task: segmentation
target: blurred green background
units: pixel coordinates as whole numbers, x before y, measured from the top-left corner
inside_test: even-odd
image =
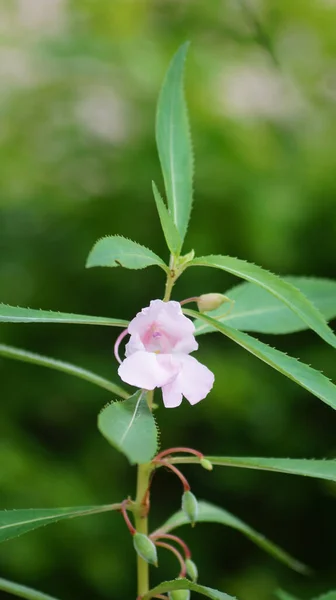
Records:
[[[333,0],[0,0],[0,183],[0,283],[2,303],[128,319],[163,292],[163,274],[154,268],[142,271],[83,269],[86,257],[96,239],[107,234],[123,234],[168,257],[151,193],[151,179],[162,185],[154,138],[155,103],[172,52],[188,38],[192,43],[187,64],[186,87],[196,157],[195,204],[185,250],[195,249],[198,254],[226,253],[253,261],[277,273],[335,277],[336,4]],[[96,414],[110,398],[108,393],[85,382],[56,372],[1,359],[0,452],[1,509],[82,505],[119,501],[134,492],[135,471],[96,431]],[[192,466],[184,469],[197,495],[227,508],[311,566],[315,572],[309,579],[291,572],[234,531],[212,525],[180,530],[192,547],[200,573],[200,581],[245,600],[269,600],[278,585],[304,598],[336,586],[335,484],[277,474],[221,468],[211,473]],[[198,358],[215,372],[217,382],[209,398],[193,408],[186,402],[177,410],[158,409],[162,446],[191,445],[211,454],[331,458],[335,456],[335,420],[331,409],[227,340],[212,334],[202,337]],[[40,588],[66,600],[74,597],[118,600],[135,597],[135,561],[131,543],[119,514],[104,514],[54,525],[0,545],[0,575]],[[113,345],[117,332],[108,328],[56,325],[2,325],[1,341],[77,363],[117,381]],[[309,332],[276,339],[270,336],[262,339],[334,376],[332,350]],[[224,291],[238,281],[215,270],[189,270],[175,287],[174,299],[212,291]],[[159,472],[153,484],[153,528],[179,507],[181,489],[172,474]],[[177,576],[177,563],[162,550],[160,572],[153,573],[153,581]]]

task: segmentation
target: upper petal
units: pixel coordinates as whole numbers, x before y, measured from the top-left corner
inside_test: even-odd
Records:
[[[172,377],[172,372],[170,368],[166,368],[164,364],[160,364],[156,354],[143,351],[138,351],[126,358],[121,364],[118,369],[118,374],[124,382],[137,387],[149,390],[165,385]]]

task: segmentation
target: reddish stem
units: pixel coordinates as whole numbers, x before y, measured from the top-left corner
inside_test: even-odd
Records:
[[[203,453],[188,447],[176,447],[168,449],[167,449],[159,453],[154,459],[155,460],[159,460],[165,456],[175,453],[181,452],[186,453],[192,454],[196,456],[201,460],[204,456]]]
[[[181,568],[181,569],[180,573],[178,577],[185,577],[186,575],[186,568],[184,560],[182,556],[178,550],[174,547],[164,542],[156,542],[156,546],[159,546],[165,548],[173,553],[177,558],[180,564]]]
[[[121,358],[120,360],[118,349],[119,351],[119,346],[124,337],[128,334],[128,330],[127,328],[121,332],[116,341],[114,347],[114,354],[117,360],[120,364],[122,363]]]
[[[121,504],[121,509],[120,509],[126,524],[132,536],[136,533],[136,530],[130,520],[127,513],[126,506],[127,505],[129,501],[128,500],[124,500]]]
[[[188,298],[184,300],[180,301],[180,305],[182,306],[188,303],[197,302],[199,299],[199,297],[192,297]]]
[[[184,492],[189,491],[190,491],[190,486],[187,480],[180,470],[176,468],[176,467],[165,460],[158,460],[154,459],[153,462],[155,464],[159,464],[166,467],[174,472],[178,477],[182,483],[184,490]]]
[[[170,534],[162,533],[158,532],[151,535],[150,538],[154,541],[161,539],[168,539],[174,541],[181,546],[185,554],[185,558],[187,559],[191,559],[191,552],[189,548],[185,542],[180,538],[177,536]]]

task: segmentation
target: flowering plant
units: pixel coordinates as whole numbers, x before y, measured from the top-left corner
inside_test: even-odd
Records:
[[[89,254],[87,267],[122,267],[128,269],[140,269],[153,265],[159,266],[166,273],[166,285],[163,299],[153,300],[129,322],[119,319],[51,312],[0,305],[0,318],[2,322],[64,323],[114,326],[124,329],[115,342],[115,355],[119,363],[118,374],[122,381],[139,389],[130,394],[118,384],[73,365],[2,344],[0,350],[3,356],[34,363],[67,372],[102,387],[123,401],[113,401],[103,408],[98,417],[98,429],[111,445],[125,455],[131,464],[137,465],[137,484],[135,496],[109,505],[51,509],[3,510],[0,514],[0,542],[46,524],[73,517],[108,511],[118,511],[122,516],[132,538],[137,560],[137,599],[164,598],[186,600],[192,591],[215,600],[229,600],[233,596],[198,583],[198,570],[192,559],[191,550],[182,538],[171,532],[183,524],[201,522],[216,522],[239,530],[283,563],[301,573],[308,572],[305,566],[223,508],[206,502],[198,502],[178,464],[196,464],[209,471],[215,466],[241,467],[282,472],[336,481],[336,464],[334,460],[316,460],[205,456],[198,448],[181,447],[158,450],[158,427],[154,418],[153,396],[155,388],[161,388],[164,408],[178,408],[184,396],[192,406],[207,397],[214,383],[214,374],[191,354],[199,348],[196,337],[209,332],[219,332],[330,406],[336,409],[336,387],[321,373],[259,340],[245,332],[283,334],[310,328],[331,346],[336,347],[336,337],[325,320],[336,315],[326,308],[322,298],[330,291],[330,282],[292,278],[281,279],[258,266],[233,257],[218,255],[195,257],[194,250],[182,255],[181,251],[188,225],[192,204],[193,163],[183,86],[183,72],[187,49],[186,43],[176,53],[168,70],[159,98],[156,122],[156,139],[163,175],[167,204],[153,182],[153,193],[162,228],[170,253],[169,264],[149,249],[116,234],[100,239]],[[216,292],[178,301],[171,299],[174,284],[187,268],[203,266],[218,269],[242,278],[247,282],[223,295]],[[180,480],[183,490],[180,510],[153,532],[149,527],[151,484],[155,472],[162,467],[169,469]],[[178,561],[177,577],[160,583],[151,589],[149,578],[149,565],[158,565],[158,547],[172,552]],[[49,596],[2,578],[0,589],[33,600],[54,600]],[[119,345],[128,334],[124,357],[120,358]],[[280,591],[278,597],[284,600],[293,598]],[[198,310],[184,308],[195,301]],[[336,592],[330,592],[324,599],[333,600]]]

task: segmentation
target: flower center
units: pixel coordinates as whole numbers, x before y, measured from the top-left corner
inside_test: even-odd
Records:
[[[170,353],[172,349],[172,342],[166,332],[162,331],[158,325],[155,322],[146,332],[142,341],[145,347],[148,352],[161,353]]]

